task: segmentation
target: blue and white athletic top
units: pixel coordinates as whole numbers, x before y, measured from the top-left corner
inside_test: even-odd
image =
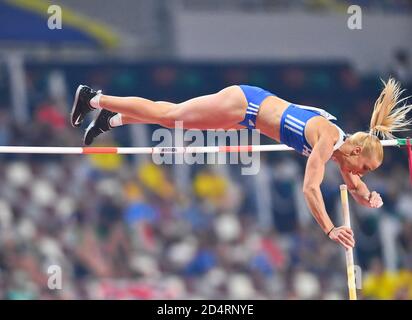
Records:
[[[338,119],[322,109],[294,104],[290,104],[288,108],[284,112],[282,116],[280,128],[280,138],[281,142],[293,148],[298,152],[307,157],[311,154],[312,148],[306,139],[304,132],[307,122],[312,118],[319,115],[331,121],[335,121]],[[340,136],[333,149],[336,150],[344,143],[346,136],[343,130],[334,124],[339,131]]]

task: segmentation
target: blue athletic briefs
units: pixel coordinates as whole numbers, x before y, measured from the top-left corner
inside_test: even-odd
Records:
[[[269,96],[275,96],[274,94],[258,87],[245,85],[238,86],[242,89],[247,100],[248,104],[244,120],[238,124],[245,125],[248,129],[255,129],[256,125],[256,119],[258,111],[263,100]]]

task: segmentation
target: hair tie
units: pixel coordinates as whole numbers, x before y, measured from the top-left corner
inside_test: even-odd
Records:
[[[327,234],[327,236],[329,236],[331,232],[335,229],[335,225],[334,228],[333,226]]]

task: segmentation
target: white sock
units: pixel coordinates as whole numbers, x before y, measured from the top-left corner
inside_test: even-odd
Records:
[[[101,109],[100,105],[100,101],[101,93],[99,93],[95,95],[90,101],[91,108],[92,107],[96,109]]]
[[[117,114],[111,118],[110,117],[109,124],[112,128],[116,127],[121,126],[123,125],[122,118],[122,114],[119,113]]]

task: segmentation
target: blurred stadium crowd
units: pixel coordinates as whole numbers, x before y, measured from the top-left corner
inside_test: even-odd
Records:
[[[271,299],[344,299],[347,295],[346,274],[343,250],[327,238],[304,207],[301,188],[305,160],[295,153],[270,153],[261,156],[261,172],[257,177],[241,176],[237,166],[190,166],[190,183],[184,190],[175,180],[177,165],[157,166],[146,157],[106,156],[70,156],[0,155],[0,299]],[[210,93],[230,84],[245,83],[261,86],[295,102],[323,107],[337,115],[341,126],[349,132],[366,129],[373,105],[381,87],[378,76],[361,76],[344,64],[251,65],[151,63],[110,65],[90,64],[48,64],[27,62],[25,76],[30,121],[23,122],[11,115],[7,69],[0,69],[0,145],[77,146],[81,144],[82,131],[69,127],[68,117],[75,88],[79,83],[87,83],[110,94],[137,95],[158,100],[180,101],[198,95]],[[384,165],[365,179],[371,189],[381,192],[385,205],[379,210],[369,210],[350,202],[356,239],[355,261],[362,269],[362,289],[359,293],[363,299],[412,299],[412,196],[409,184],[406,152],[398,149],[386,149]],[[328,210],[337,224],[340,220],[338,187],[341,181],[335,166],[329,166],[322,188]],[[100,145],[131,146],[134,132],[123,126],[101,138]],[[258,195],[264,187],[259,182],[264,175],[271,201],[269,226],[261,221]],[[50,265],[60,265],[63,276],[63,290],[49,290],[47,269]],[[410,75],[402,64],[392,72],[402,78],[403,86],[412,91]],[[55,89],[59,82],[64,90]],[[261,143],[274,143],[264,138]]]

